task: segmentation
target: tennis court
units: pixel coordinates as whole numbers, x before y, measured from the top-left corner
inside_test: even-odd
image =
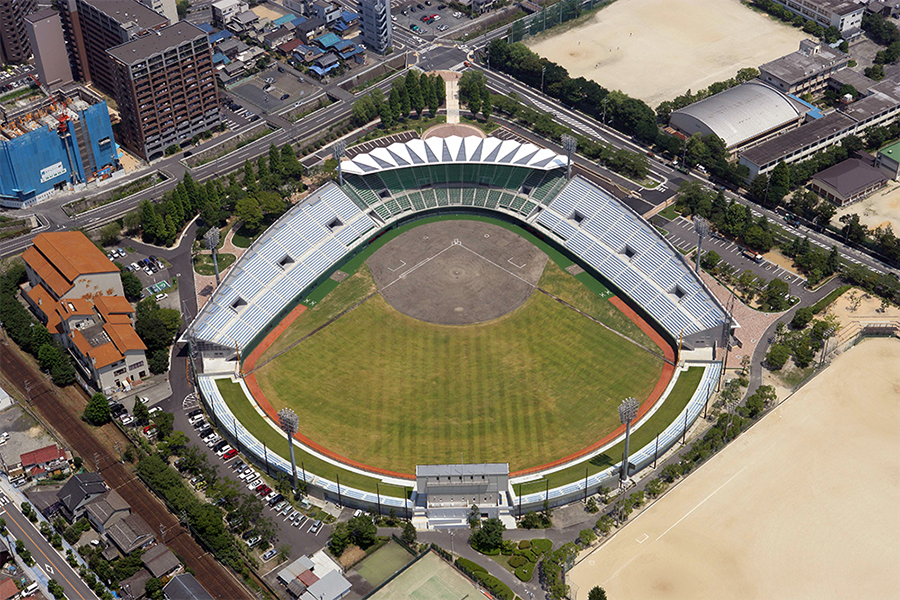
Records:
[[[463,576],[436,554],[432,552],[423,557],[383,588],[369,598],[369,600],[457,600],[468,597],[473,598],[481,597],[480,591]]]
[[[356,567],[356,571],[375,588],[412,561],[414,557],[396,542],[391,541],[361,561]]]

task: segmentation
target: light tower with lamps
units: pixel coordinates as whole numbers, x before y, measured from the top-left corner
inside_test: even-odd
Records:
[[[565,150],[567,157],[567,179],[571,179],[572,175],[572,160],[577,148],[577,139],[570,135],[564,134],[561,139],[563,149]]]
[[[290,408],[283,408],[278,411],[279,423],[281,428],[287,435],[289,445],[292,470],[292,483],[294,491],[298,489],[297,475],[293,443],[293,436],[296,432],[298,428],[299,418],[297,414]]]
[[[710,231],[710,224],[708,220],[700,216],[696,216],[693,221],[694,225],[694,230],[698,236],[698,242],[695,266],[695,270],[698,274],[700,270],[700,260],[702,252],[702,244],[703,238],[709,235]]]
[[[342,171],[341,162],[346,150],[346,142],[342,140],[338,140],[333,147],[333,155],[337,162],[337,169],[338,175],[339,185],[343,185]]]
[[[205,243],[207,247],[211,252],[213,261],[217,287],[220,285],[220,276],[217,261],[217,247],[220,237],[220,232],[217,227],[213,227],[208,230],[204,236]]]
[[[621,423],[626,426],[626,433],[623,459],[620,480],[623,484],[629,479],[628,472],[629,447],[630,437],[630,425],[637,415],[639,404],[637,400],[633,397],[628,397],[620,404],[618,409]]]

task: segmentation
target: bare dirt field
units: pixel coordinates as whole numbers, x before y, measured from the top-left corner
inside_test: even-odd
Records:
[[[368,259],[367,263],[382,295],[388,303],[403,314],[432,323],[448,325],[464,325],[494,320],[518,308],[530,297],[539,281],[548,256],[516,233],[495,225],[478,221],[461,220],[425,224],[403,234],[388,243]]]
[[[611,598],[671,599],[784,598],[900,598],[900,470],[900,370],[900,342],[892,338],[867,339],[836,359],[825,371],[621,531],[608,543],[581,559],[568,576],[577,600],[584,600],[593,585],[602,585]]]
[[[594,80],[608,89],[618,89],[643,100],[654,108],[661,102],[690,90],[701,89],[714,82],[731,78],[740,68],[755,67],[798,49],[800,41],[807,36],[800,30],[785,25],[743,6],[739,0],[619,0],[612,5],[600,11],[584,25],[556,34],[538,35],[527,43],[535,52],[565,67],[573,78],[581,76]]]
[[[838,228],[843,226],[839,220],[842,215],[855,213],[860,216],[860,222],[871,229],[887,225],[891,225],[895,234],[900,232],[900,184],[889,182],[887,186],[861,201],[838,210],[832,221]]]

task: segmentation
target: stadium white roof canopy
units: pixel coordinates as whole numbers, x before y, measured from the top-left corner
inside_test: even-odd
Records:
[[[341,166],[344,173],[361,175],[405,167],[461,163],[492,164],[523,167],[544,170],[567,167],[566,157],[533,144],[492,138],[450,136],[446,138],[417,139],[402,143],[395,143],[343,161]]]
[[[675,111],[670,115],[670,125],[690,135],[698,132],[704,135],[714,134],[723,139],[727,147],[731,148],[800,118],[802,114],[797,103],[778,90],[758,80],[754,80],[736,86]]]

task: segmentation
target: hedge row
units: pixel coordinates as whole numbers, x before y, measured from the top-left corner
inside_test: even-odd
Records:
[[[814,314],[818,314],[824,310],[840,296],[851,288],[853,286],[847,285],[841,285],[827,295],[811,306],[811,308]]]
[[[515,596],[511,589],[505,584],[497,578],[490,575],[485,568],[467,559],[459,557],[456,561],[457,567],[489,590],[493,595],[501,600],[513,600]]]

